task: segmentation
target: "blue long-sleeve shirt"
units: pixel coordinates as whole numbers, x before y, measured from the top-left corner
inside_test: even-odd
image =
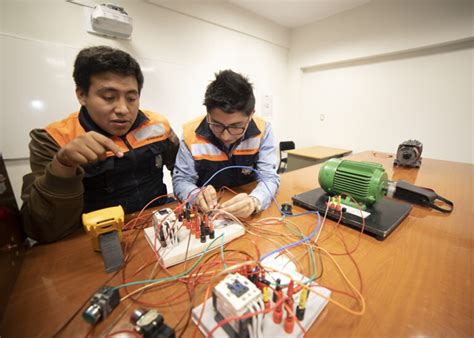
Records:
[[[279,187],[280,179],[277,173],[277,159],[275,141],[271,127],[271,124],[267,121],[265,124],[265,129],[264,134],[261,140],[260,145],[256,159],[256,169],[259,174],[257,178],[257,185],[250,195],[259,199],[262,204],[262,209],[266,209],[270,204]],[[195,168],[195,162],[191,153],[184,141],[182,136],[179,149],[176,159],[173,175],[173,186],[174,194],[181,200],[185,200],[193,190],[197,189],[198,174]]]

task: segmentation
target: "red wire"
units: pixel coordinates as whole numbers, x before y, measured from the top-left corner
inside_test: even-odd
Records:
[[[260,311],[252,312],[247,313],[241,316],[235,316],[226,318],[221,321],[208,333],[207,337],[212,337],[212,334],[218,329],[224,325],[234,320],[241,320],[249,318],[253,316],[261,314],[268,313],[272,311],[284,301],[285,299],[286,298],[282,297],[274,304],[274,306]],[[198,321],[198,324],[200,324],[200,321]]]

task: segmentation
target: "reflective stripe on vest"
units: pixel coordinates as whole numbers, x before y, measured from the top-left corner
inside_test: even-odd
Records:
[[[211,143],[199,143],[195,144],[191,144],[191,148],[190,151],[194,159],[199,160],[204,159],[208,159],[212,158],[213,161],[220,161],[227,160],[227,155],[222,151],[218,147]]]
[[[201,136],[196,134],[196,130],[204,118],[203,116],[186,123],[183,127],[184,141],[195,160],[222,161],[228,160],[228,155],[207,139]],[[262,137],[263,137],[266,123],[263,119],[254,116],[253,120],[256,124],[258,129],[260,130],[260,134],[256,136],[242,141],[233,152],[233,155],[253,155],[258,153]]]
[[[249,155],[256,154],[258,151],[260,147],[261,137],[262,134],[258,135],[260,136],[253,137],[242,141],[237,147],[234,152],[234,155]]]
[[[126,139],[130,145],[134,149],[156,142],[166,140],[169,136],[171,129],[168,120],[161,115],[146,111],[143,112],[148,119],[146,122],[126,135]],[[79,122],[79,113],[75,112],[63,120],[55,122],[47,126],[45,129],[48,133],[58,144],[61,147],[67,144],[77,137],[86,133],[86,132]],[[122,152],[127,152],[130,150],[120,137],[116,136],[110,137]],[[109,151],[105,154],[109,157],[115,155]]]

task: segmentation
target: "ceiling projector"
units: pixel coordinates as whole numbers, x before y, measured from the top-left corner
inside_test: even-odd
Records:
[[[91,33],[112,37],[125,39],[129,39],[131,36],[133,28],[133,20],[122,7],[112,4],[102,4],[96,6],[90,15],[92,32]]]

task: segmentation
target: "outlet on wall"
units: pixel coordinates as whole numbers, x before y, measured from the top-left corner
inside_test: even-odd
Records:
[[[325,114],[320,114],[320,121],[324,121],[325,119]]]
[[[261,108],[262,110],[260,114],[263,117],[267,118],[271,118],[273,113],[273,99],[272,95],[268,94],[262,96],[262,101]]]

